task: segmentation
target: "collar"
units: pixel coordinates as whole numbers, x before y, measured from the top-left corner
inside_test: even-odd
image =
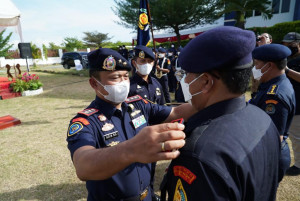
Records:
[[[117,110],[115,106],[103,100],[97,96],[96,95],[95,102],[95,108],[98,109],[102,113],[109,119],[115,114]],[[123,102],[121,106],[123,115],[127,111],[128,107],[128,104],[124,102]]]
[[[190,118],[187,123],[186,127],[185,132],[188,133],[192,132],[195,128],[211,120],[227,114],[231,114],[245,107],[246,105],[245,97],[243,94],[242,96],[235,98],[219,102],[209,106],[200,111],[191,117]]]
[[[139,77],[138,73],[135,73],[133,77],[134,80],[136,80],[137,84],[144,84],[145,85],[152,84],[152,78],[149,74],[148,77],[148,84],[140,75]]]
[[[264,83],[262,83],[260,84],[258,89],[261,90],[268,89],[270,86],[271,85],[280,81],[284,79],[286,79],[286,75],[284,74],[281,75],[270,80]]]

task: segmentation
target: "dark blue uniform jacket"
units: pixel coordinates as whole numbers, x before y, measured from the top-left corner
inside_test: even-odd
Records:
[[[206,108],[191,117],[187,123],[185,131],[187,135],[186,143],[184,147],[180,149],[181,153],[179,157],[172,161],[168,169],[167,182],[167,189],[170,200],[175,200],[204,201],[271,201],[275,200],[276,195],[280,146],[280,141],[278,131],[269,116],[258,108],[250,104],[246,103],[244,97],[237,98],[217,103]]]
[[[161,85],[160,84],[157,79],[149,75],[148,78],[148,83],[141,77],[136,73],[135,73],[133,77],[130,80],[130,89],[129,96],[139,95],[145,99],[146,99],[154,103],[161,104],[159,105],[164,105],[165,103],[165,101]]]
[[[288,130],[290,126],[293,117],[295,113],[295,94],[292,85],[284,73],[283,75],[277,77],[265,83],[260,84],[257,93],[254,98],[249,103],[256,105],[267,113],[272,119],[278,130],[280,134],[284,136],[285,140],[288,136]]]
[[[300,82],[298,82],[292,79],[290,79],[291,82],[293,86],[295,92],[296,102],[296,115],[300,115]],[[294,58],[288,61],[287,66],[292,69],[298,72],[300,72],[300,56],[296,57],[298,58]]]
[[[112,146],[130,139],[139,133],[140,130],[150,124],[157,124],[163,122],[170,114],[171,108],[150,103],[142,99],[138,96],[128,98],[128,103],[122,103],[122,112],[110,104],[97,97],[87,108],[87,109],[79,113],[71,120],[67,137],[68,145],[72,158],[75,151],[80,147],[88,145],[97,148],[103,148]],[[87,181],[86,185],[88,192],[88,201],[109,200],[119,200],[136,196],[142,193],[150,184],[151,170],[151,164],[134,163],[129,166],[109,179],[98,181]],[[151,192],[149,192],[147,197],[143,200],[147,201],[151,200]]]

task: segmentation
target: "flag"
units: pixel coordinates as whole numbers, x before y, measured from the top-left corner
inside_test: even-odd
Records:
[[[139,14],[138,29],[137,41],[137,45],[143,45],[145,46],[149,43],[150,39],[150,28],[148,12],[148,7],[147,0],[140,0]]]

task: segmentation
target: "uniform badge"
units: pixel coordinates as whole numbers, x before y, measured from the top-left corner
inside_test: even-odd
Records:
[[[180,179],[178,179],[175,190],[174,194],[173,201],[187,201],[187,198],[186,193],[183,187],[182,183]]]
[[[173,168],[173,172],[175,176],[177,176],[181,178],[189,184],[193,184],[191,183],[196,179],[196,175],[191,172],[190,170],[183,166],[174,166]]]
[[[99,111],[100,110],[98,110],[94,108],[88,108],[90,109],[86,109],[80,112],[79,113],[79,114],[83,114],[84,115],[89,116]]]
[[[143,59],[145,58],[145,54],[144,51],[140,51],[139,53],[139,57]]]
[[[109,144],[107,146],[111,147],[116,145],[120,143],[119,141],[114,141]]]
[[[161,94],[160,88],[156,88],[156,95],[158,96],[162,95]]]
[[[267,114],[274,114],[276,110],[275,107],[275,105],[273,104],[270,104],[266,105],[266,106],[265,110]]]
[[[69,127],[68,136],[71,136],[77,133],[81,130],[82,130],[83,126],[80,122],[76,122],[74,123]]]
[[[146,119],[145,119],[144,115],[142,115],[132,120],[133,124],[136,129],[142,125],[146,123]]]
[[[274,104],[274,105],[278,104],[278,101],[274,100],[266,100],[265,103],[268,104]]]
[[[130,114],[131,116],[132,117],[133,117],[140,113],[142,111],[140,110],[136,110]]]
[[[80,117],[74,119],[73,118],[72,123],[76,122],[80,122],[84,124],[85,125],[89,125],[90,124],[88,120],[84,118]]]
[[[107,120],[106,116],[105,116],[102,114],[101,113],[98,117],[100,121],[106,121]]]
[[[105,123],[102,128],[102,131],[108,131],[113,129],[114,127],[114,125],[110,123]]]
[[[272,85],[269,89],[267,93],[269,95],[275,95],[278,89],[278,85],[274,85],[276,84]]]
[[[111,55],[107,57],[104,61],[103,65],[103,69],[109,70],[110,71],[114,71],[116,66],[116,62],[113,56]]]
[[[142,100],[142,97],[138,95],[134,95],[136,96],[128,97],[125,101],[126,103],[137,102],[135,101]]]
[[[118,131],[116,131],[111,133],[110,133],[103,136],[105,140],[108,140],[118,136]]]
[[[137,89],[140,89],[142,87],[139,85],[137,85]]]

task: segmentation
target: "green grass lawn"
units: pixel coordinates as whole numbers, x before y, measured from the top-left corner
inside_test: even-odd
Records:
[[[70,119],[78,112],[85,108],[95,97],[93,90],[89,87],[88,78],[85,73],[79,73],[74,70],[55,69],[50,72],[45,72],[41,66],[37,73],[44,85],[44,93],[36,96],[15,98],[6,100],[0,100],[0,116],[11,115],[23,121],[21,125],[8,128],[0,131],[0,201],[31,200],[51,200],[55,201],[60,200],[65,201],[86,200],[87,193],[85,187],[85,183],[80,181],[76,176],[74,168],[70,158],[70,154],[67,148],[66,134]],[[300,176],[297,177],[285,177],[279,187],[277,201],[300,201]],[[162,161],[158,163],[156,175],[156,189],[157,189],[169,161]],[[0,76],[6,76],[4,72],[0,72]]]

